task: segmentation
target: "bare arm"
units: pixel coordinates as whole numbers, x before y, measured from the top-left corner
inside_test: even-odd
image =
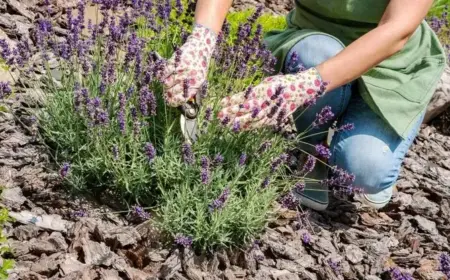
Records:
[[[232,0],[199,0],[196,7],[195,18],[196,23],[200,24],[212,29],[217,34],[220,32],[226,16],[232,4]]]
[[[369,32],[351,44],[345,49],[337,55],[321,64],[317,68],[324,81],[330,82],[328,89],[329,91],[348,83],[358,78],[366,72],[394,54],[402,49],[417,28],[425,17],[428,11],[432,7],[433,0],[391,0],[377,28]]]

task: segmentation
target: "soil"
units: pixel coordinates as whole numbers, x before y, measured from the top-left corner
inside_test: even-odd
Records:
[[[4,230],[17,264],[10,274],[10,279],[157,279],[271,279],[275,280],[302,279],[390,279],[386,269],[397,267],[413,275],[415,279],[447,279],[439,269],[438,256],[449,251],[450,223],[450,136],[440,129],[450,126],[449,112],[436,119],[433,126],[423,126],[405,160],[397,186],[398,191],[389,205],[381,211],[366,210],[357,202],[334,199],[327,212],[306,211],[299,217],[295,211],[279,209],[280,218],[269,224],[260,240],[247,249],[221,251],[198,256],[190,250],[164,246],[151,222],[133,224],[123,216],[117,214],[108,206],[108,202],[67,193],[62,187],[44,146],[36,136],[36,126],[32,118],[23,111],[19,105],[39,108],[39,90],[23,88],[17,99],[10,102],[14,112],[0,112],[0,185],[6,187],[1,194],[1,204],[9,209],[15,221],[6,225]],[[33,0],[20,2],[29,5],[27,10],[15,0],[0,3],[0,36],[4,32],[10,40],[23,36],[33,42],[29,26],[39,10]],[[268,8],[278,14],[289,9],[289,1],[265,1]],[[260,2],[243,0],[235,2],[235,9]],[[2,19],[16,18],[16,25],[7,25]],[[65,6],[71,2],[63,1]]]

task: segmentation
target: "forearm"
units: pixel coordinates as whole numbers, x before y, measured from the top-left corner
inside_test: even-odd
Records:
[[[391,0],[377,28],[374,29],[358,39],[337,55],[321,64],[317,68],[324,81],[329,82],[328,91],[329,91],[348,83],[358,78],[371,69],[397,52],[401,50],[423,20],[431,6],[433,2],[432,0]]]
[[[225,20],[225,18],[232,4],[232,0],[198,0],[196,8],[195,17],[195,22],[199,24],[203,25],[213,30],[217,35],[220,31]]]
[[[408,38],[405,38],[394,31],[395,26],[389,24],[385,24],[377,28],[366,34],[351,44],[336,56],[319,65],[317,69],[321,75],[324,81],[329,82],[328,91],[332,90],[350,82],[358,78],[384,60],[388,58],[397,52],[402,49]]]

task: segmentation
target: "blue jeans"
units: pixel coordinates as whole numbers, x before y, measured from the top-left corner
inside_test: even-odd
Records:
[[[398,177],[403,160],[419,130],[422,119],[418,122],[405,139],[398,136],[388,124],[372,111],[352,85],[348,84],[327,93],[317,101],[316,105],[309,108],[301,115],[295,114],[298,132],[304,131],[314,120],[317,114],[325,106],[330,106],[339,124],[353,123],[356,128],[350,131],[339,132],[334,135],[330,148],[332,153],[329,163],[335,165],[355,175],[355,186],[363,188],[364,192],[376,200],[390,199],[392,194],[392,188]],[[318,34],[308,36],[297,43],[288,54],[285,65],[285,72],[293,72],[300,64],[307,68],[314,67],[343,50],[343,44],[330,36]],[[306,140],[312,144],[316,144],[326,139],[327,134],[324,133]],[[322,127],[309,133],[316,133],[322,131],[327,131],[329,127]],[[298,61],[290,61],[294,51],[297,55]]]

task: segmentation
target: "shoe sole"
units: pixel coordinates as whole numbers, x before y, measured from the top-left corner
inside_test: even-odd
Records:
[[[329,203],[325,203],[314,199],[304,195],[300,193],[298,193],[294,191],[293,193],[295,194],[300,201],[300,205],[305,206],[311,209],[318,211],[323,211],[327,209]]]

